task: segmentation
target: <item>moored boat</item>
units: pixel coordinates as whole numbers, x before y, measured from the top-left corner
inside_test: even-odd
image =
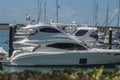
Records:
[[[37,44],[37,46],[33,47],[26,51],[25,49],[23,50],[15,50],[12,55],[11,57],[10,64],[16,66],[46,66],[51,65],[55,66],[56,65],[58,66],[63,65],[61,66],[65,65],[69,66],[70,65],[80,65],[78,66],[87,65],[101,65],[116,64],[120,63],[120,50],[105,49],[101,49],[91,48],[86,45],[82,42],[73,36],[69,34],[68,34],[56,27],[52,26],[43,26],[39,28],[38,27],[38,31],[36,34],[28,36],[29,41],[32,40],[31,42],[33,41],[34,44]],[[42,44],[40,43],[39,40],[43,40],[44,42],[44,44]],[[34,42],[36,39],[38,42]],[[22,43],[27,43],[25,42],[24,42]]]

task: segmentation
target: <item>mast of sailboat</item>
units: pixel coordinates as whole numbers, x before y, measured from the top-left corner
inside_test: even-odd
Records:
[[[107,10],[106,14],[105,27],[108,27],[109,25],[109,5],[107,5]],[[105,35],[107,35],[107,30],[105,28]],[[109,37],[110,39],[110,36]],[[111,45],[111,44],[110,43],[110,45]]]
[[[58,7],[59,9],[58,4],[58,0],[56,0],[56,25],[58,28]]]
[[[40,20],[40,19],[42,12],[42,0],[41,1],[40,3],[40,0],[38,0],[38,13],[37,24]]]
[[[46,0],[44,5],[45,5],[44,9],[45,7],[44,12],[44,22],[46,22]]]
[[[94,2],[95,4],[94,13],[95,11],[94,16],[94,24],[96,28],[98,25],[98,2],[95,0]]]
[[[109,5],[107,5],[107,11],[106,16],[105,27],[108,27],[109,25],[108,21],[109,19]]]
[[[119,23],[120,11],[120,0],[119,0],[118,5],[118,16],[117,23],[117,27],[119,27]]]

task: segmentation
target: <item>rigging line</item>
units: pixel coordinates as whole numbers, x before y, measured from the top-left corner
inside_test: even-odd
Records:
[[[114,21],[116,17],[118,17],[117,26],[119,26],[119,19],[118,15],[120,14],[120,10],[118,10],[118,11],[115,15],[110,21],[109,23],[108,21],[108,25],[110,25],[113,21],[113,19]],[[104,22],[102,25],[104,25],[106,23]],[[119,1],[119,5],[120,3],[120,1],[120,0]],[[120,4],[119,6],[120,9]]]
[[[110,25],[113,21],[118,15],[118,14],[120,11],[116,13],[114,17],[109,21],[111,22],[108,22],[108,25]],[[106,23],[104,22],[102,25],[104,25]]]
[[[118,14],[117,25],[119,28],[119,23],[120,11],[119,13],[120,9],[120,0],[119,0],[118,5]]]
[[[108,19],[109,13],[109,5],[107,5],[107,9],[106,18],[107,19],[103,22],[102,27],[103,25],[108,26],[109,25],[108,21],[109,23]]]
[[[118,15],[119,12],[120,14],[120,12],[119,10],[109,23],[109,26]]]
[[[109,23],[108,21],[108,24],[109,26],[118,15],[119,12],[120,14],[120,11],[118,11],[115,15],[110,21]],[[103,26],[105,23],[104,21]]]

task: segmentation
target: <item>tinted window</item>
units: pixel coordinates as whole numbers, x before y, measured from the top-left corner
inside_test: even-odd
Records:
[[[47,45],[47,47],[50,47],[62,49],[73,50],[86,50],[86,48],[82,46],[77,44],[67,43],[54,43],[56,44]]]
[[[78,36],[82,36],[88,32],[88,30],[80,30],[74,35]]]
[[[99,32],[95,31],[91,33],[90,36],[91,37],[96,38],[94,39],[98,39],[98,33]]]
[[[52,33],[59,33],[61,32],[56,29],[52,28],[43,28],[39,30],[41,31],[39,32],[43,32]]]

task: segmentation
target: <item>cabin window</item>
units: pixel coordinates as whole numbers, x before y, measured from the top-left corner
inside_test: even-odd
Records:
[[[40,29],[40,32],[53,33],[60,33],[60,31],[56,29],[52,28],[46,28],[48,27]]]
[[[62,49],[73,50],[86,50],[86,48],[78,44],[68,43],[57,43],[53,44],[47,45],[47,47],[50,47]]]
[[[95,31],[91,33],[90,36],[91,37],[96,38],[94,39],[98,39],[98,31]]]
[[[88,30],[80,30],[74,35],[78,36],[82,36],[88,32]]]

